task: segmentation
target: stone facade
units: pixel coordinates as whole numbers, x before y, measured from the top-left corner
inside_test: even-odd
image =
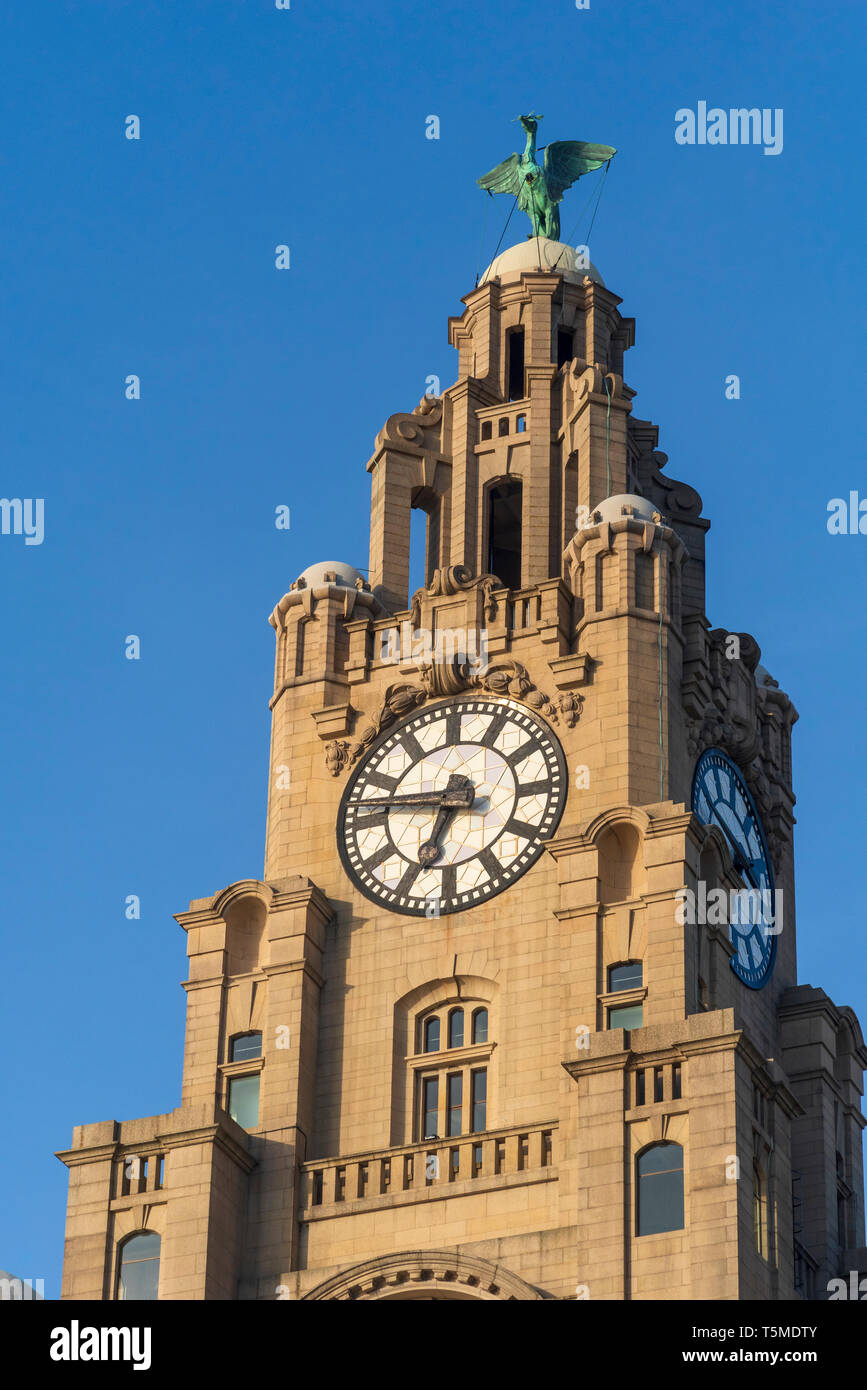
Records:
[[[468,296],[448,330],[460,360],[456,384],[384,425],[373,451],[370,581],[336,564],[307,570],[272,611],[276,657],[264,875],[194,901],[179,917],[190,958],[182,1106],[165,1116],[81,1126],[61,1158],[71,1169],[63,1298],[114,1299],[124,1238],[143,1230],[160,1234],[159,1298],[823,1299],[830,1279],[865,1267],[859,1103],[867,1054],[855,1014],[797,980],[793,869],[792,704],[762,667],[754,638],[711,628],[704,612],[705,531],[698,493],[667,476],[654,425],[635,418],[622,364],[635,330],[594,271],[543,269],[532,240]],[[562,744],[570,782],[565,814],[533,867],[486,903],[439,917],[403,916],[363,897],[338,857],[336,830],[343,789],[372,746],[417,710],[473,693],[531,711]],[[737,979],[728,929],[678,921],[677,890],[741,885],[725,835],[691,813],[691,779],[698,755],[713,746],[737,763],[761,815],[784,907],[774,972],[761,990]],[[427,1141],[419,1128],[418,1079],[432,1069],[439,1075],[487,1072],[485,1128]],[[682,1146],[684,1219],[679,1229],[637,1234],[637,1156],[663,1141]],[[490,567],[497,540],[491,490],[520,482],[520,541],[511,588]],[[485,632],[488,664],[413,657],[403,633]],[[487,1009],[487,1036],[432,1054],[421,1051],[424,1019]],[[427,512],[427,586],[409,595],[411,509]],[[258,1077],[258,1123],[244,1128],[228,1115],[232,1079]],[[612,992],[608,970],[622,962],[641,962],[641,984]],[[261,1032],[262,1056],[231,1061],[231,1039]],[[641,1026],[609,1026],[610,1007],[641,1005]],[[517,334],[524,356],[515,397]]]

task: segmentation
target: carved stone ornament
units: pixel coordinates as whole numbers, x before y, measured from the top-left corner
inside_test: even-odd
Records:
[[[350,744],[348,740],[332,740],[325,745],[325,754],[326,766],[330,774],[335,777],[350,763]]]
[[[334,777],[360,757],[388,727],[430,698],[476,690],[517,700],[543,715],[552,724],[559,723],[559,715],[549,696],[536,687],[524,666],[508,657],[496,661],[481,672],[476,672],[471,662],[438,663],[419,669],[421,683],[402,683],[389,686],[379,709],[360,730],[356,742],[335,741],[326,745],[326,764]],[[570,729],[580,716],[583,697],[568,693],[559,697],[558,707]]]
[[[558,699],[557,706],[568,728],[573,728],[581,716],[583,707],[584,697],[572,691],[561,693]]]
[[[493,621],[497,614],[498,607],[492,591],[503,586],[496,576],[489,574],[476,578],[468,566],[462,565],[455,565],[436,570],[429,586],[418,589],[412,597],[410,608],[410,620],[414,627],[419,626],[421,613],[421,601],[423,594],[431,598],[454,595],[477,586],[482,589],[484,597],[484,615],[487,621]]]

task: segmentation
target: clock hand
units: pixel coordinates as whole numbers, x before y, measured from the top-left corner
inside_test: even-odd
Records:
[[[366,799],[358,804],[359,809],[388,806],[425,808],[434,807],[468,808],[472,806],[475,792],[473,785],[469,779],[459,774],[452,774],[445,789],[439,792],[421,792]]]
[[[429,839],[419,846],[419,863],[423,865],[429,865],[434,863],[441,853],[441,848],[438,841],[443,830],[453,817],[458,808],[453,806],[443,806],[439,811],[433,826]]]

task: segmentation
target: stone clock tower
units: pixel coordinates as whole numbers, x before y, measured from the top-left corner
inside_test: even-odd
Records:
[[[151,1118],[80,1126],[62,1158],[71,1171],[63,1297],[98,1299],[823,1299],[831,1280],[865,1268],[859,1100],[866,1048],[853,1011],[797,980],[790,738],[797,715],[748,634],[712,628],[705,614],[705,534],[699,494],[668,476],[655,425],[635,417],[623,362],[635,332],[616,295],[563,244],[535,237],[501,254],[448,325],[459,363],[455,385],[386,421],[373,447],[369,577],[335,561],[309,566],[272,611],[276,658],[264,874],[195,900],[177,917],[188,937],[187,1023],[181,1107]],[[426,516],[426,584],[409,592],[411,510]]]

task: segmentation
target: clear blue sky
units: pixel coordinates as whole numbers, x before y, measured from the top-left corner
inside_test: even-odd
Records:
[[[179,1104],[186,942],[171,913],[239,878],[261,874],[273,648],[266,615],[307,563],[338,558],[366,567],[369,482],[364,466],[383,419],[418,402],[429,374],[455,378],[445,323],[475,282],[486,201],[474,179],[515,148],[518,111],[544,112],[543,139],[576,138],[618,146],[591,242],[593,259],[638,325],[626,368],[638,415],[658,421],[671,474],[698,487],[710,517],[708,610],[712,624],[755,633],[766,664],[801,711],[795,734],[801,976],[867,1015],[862,890],[866,538],[827,535],[827,500],[867,486],[859,402],[864,342],[863,7],[856,6],[654,3],[555,0],[379,4],[201,0],[4,6],[2,44],[2,495],[45,498],[45,543],[2,536],[2,894],[5,1141],[0,1149],[0,1266],[59,1291],[67,1175],[52,1151],[69,1144],[74,1123],[158,1114]],[[707,105],[784,108],[784,152],[675,144],[675,110]],[[492,254],[508,204],[489,204],[484,249]],[[564,237],[584,204],[583,185],[563,203]],[[274,270],[276,244],[291,246],[291,271]],[[141,376],[141,401],[124,400],[124,377]],[[142,660],[124,659],[124,637],[141,636]],[[726,374],[741,376],[741,400],[724,399]],[[273,527],[277,504],[291,507],[291,531]],[[141,895],[141,921],[123,915],[128,893]],[[141,117],[141,141],[123,138],[128,114]],[[425,140],[427,115],[440,115],[441,140]]]

